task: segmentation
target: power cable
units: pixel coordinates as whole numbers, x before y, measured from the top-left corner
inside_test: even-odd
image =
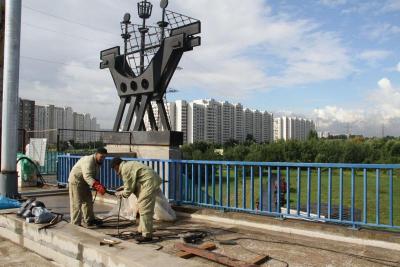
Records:
[[[90,69],[89,67],[78,65],[72,64],[68,64],[64,62],[62,62],[50,60],[39,58],[32,57],[28,56],[21,55],[20,57],[24,59],[28,59],[30,60],[37,61],[50,64],[55,64],[68,66],[73,67],[83,68],[86,69]],[[97,68],[97,65],[96,66]]]
[[[99,43],[98,40],[89,39],[84,37],[79,36],[65,33],[51,29],[36,25],[28,23],[23,22],[22,24],[27,26],[45,31],[50,32],[57,34],[58,34],[71,38],[75,39],[79,39],[90,42],[97,43],[97,44]],[[110,45],[112,46],[114,44],[108,44],[102,43],[105,45]]]
[[[89,25],[74,21],[74,20],[63,17],[56,15],[51,14],[37,9],[33,8],[29,6],[23,5],[24,8],[38,13],[64,21],[69,23],[78,25],[96,31],[104,32],[110,34],[115,35],[115,33],[110,32],[103,29],[97,28]]]

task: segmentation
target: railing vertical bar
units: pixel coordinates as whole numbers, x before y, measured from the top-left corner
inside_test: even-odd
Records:
[[[238,176],[237,165],[235,165],[234,168],[234,177],[235,175],[234,179],[235,185],[234,183],[235,197],[235,208],[238,208]]]
[[[242,209],[246,209],[246,174],[245,165],[242,165]]]
[[[368,190],[367,183],[367,170],[365,167],[363,170],[363,223],[367,223],[367,217],[368,213],[367,208],[367,188]]]
[[[343,168],[340,168],[339,173],[339,220],[342,221],[343,207]]]
[[[162,165],[162,169],[161,167],[162,175],[162,191],[164,195],[165,193],[165,163],[163,160]]]
[[[301,168],[299,167],[297,167],[297,215],[300,215],[301,203],[301,198],[300,200],[301,192]]]
[[[307,217],[310,217],[310,211],[311,213],[310,209],[311,195],[311,170],[309,166],[307,169]]]
[[[286,207],[287,209],[286,213],[289,214],[290,214],[290,169],[288,166],[286,169],[286,205],[287,203]]]
[[[376,224],[379,224],[380,222],[380,169],[376,169]]]
[[[318,168],[317,173],[317,217],[320,218],[321,210],[321,168]]]
[[[392,227],[393,225],[393,169],[390,169],[389,172],[389,223]]]
[[[212,168],[212,205],[216,206],[215,205],[215,192],[216,194],[215,189],[215,168],[213,163]]]
[[[251,204],[250,202],[251,208],[251,210],[254,210],[254,169],[252,165],[250,168],[250,198]]]
[[[188,201],[189,199],[189,189],[188,174],[188,165],[189,164],[185,163],[185,195],[184,193],[185,198],[184,196],[185,201]]]
[[[262,172],[262,168],[263,167],[259,166],[259,206],[258,208],[261,212],[263,209],[263,189]]]
[[[209,164],[205,164],[205,184],[204,195],[205,199],[204,203],[207,204],[208,204],[208,167],[207,165]]]
[[[280,177],[281,173],[279,165],[277,168],[277,172],[276,189],[276,212],[279,213],[281,212],[280,205],[280,186],[281,182]]]
[[[201,185],[201,164],[197,164],[198,173],[197,177],[198,181],[197,196],[197,201],[198,203],[202,203]]]
[[[223,195],[222,186],[222,166],[220,163],[219,168],[219,206],[223,206],[223,198],[222,193]]]
[[[328,219],[331,219],[332,199],[332,168],[328,168]]]
[[[174,167],[173,169],[174,173],[173,177],[174,175],[173,193],[174,191],[174,200],[177,201],[177,189],[176,191],[177,186],[177,182],[179,182],[179,187],[178,189],[180,193],[181,191],[181,183],[182,183],[180,178],[180,174],[178,177],[177,172],[177,164],[179,163],[175,162],[174,163]]]
[[[191,165],[191,202],[194,203],[195,201],[194,195],[195,193],[195,182],[194,184],[195,176],[195,170],[193,162]]]
[[[353,168],[351,168],[351,215],[350,217],[354,227],[354,223],[355,217],[354,219],[355,203],[355,169]]]
[[[267,188],[268,192],[268,211],[271,212],[272,212],[272,198],[271,187],[272,189],[271,180],[271,168],[272,167],[268,166],[268,190]]]
[[[230,166],[228,163],[226,166],[226,206],[229,207],[230,207]],[[235,187],[235,199],[237,199],[236,188],[236,184]],[[235,169],[235,177],[236,175],[236,167]],[[236,177],[235,180],[236,182]]]

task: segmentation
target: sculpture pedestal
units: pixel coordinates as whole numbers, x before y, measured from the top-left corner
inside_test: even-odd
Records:
[[[142,131],[140,132],[132,132],[129,136],[125,134],[116,132],[104,134],[103,139],[107,149],[109,156],[130,157],[145,159],[149,159],[174,160],[182,158],[182,154],[178,146],[183,144],[183,133],[171,131],[149,132]],[[164,166],[164,171],[161,171],[161,165],[154,164],[154,169],[159,168],[161,177],[164,173],[164,192],[167,198],[178,197],[181,180],[179,178],[183,167],[179,164],[175,165],[165,161]]]
[[[133,132],[128,135],[125,133],[121,133],[117,132],[104,134],[103,140],[109,153],[112,155],[119,155],[128,157],[130,155],[134,157],[148,159],[181,159],[181,153],[178,147],[183,144],[183,132],[167,131],[140,131],[138,132]]]

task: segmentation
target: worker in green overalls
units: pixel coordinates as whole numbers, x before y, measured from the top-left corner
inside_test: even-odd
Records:
[[[133,161],[123,161],[117,157],[111,160],[111,166],[123,180],[123,190],[116,192],[116,196],[125,198],[129,197],[132,193],[135,194],[138,200],[138,208],[140,216],[140,220],[138,230],[142,235],[135,239],[139,242],[147,242],[152,240],[153,228],[153,219],[156,195],[159,189],[160,191],[161,179],[155,171],[149,167],[141,163]]]
[[[71,223],[75,225],[85,226],[90,226],[102,224],[101,220],[96,219],[94,215],[91,188],[95,189],[99,194],[104,195],[106,188],[99,182],[100,168],[107,154],[107,150],[104,148],[98,148],[95,154],[82,157],[74,166],[70,172],[68,181],[69,185],[70,209]],[[82,218],[83,220],[83,225],[82,224]]]

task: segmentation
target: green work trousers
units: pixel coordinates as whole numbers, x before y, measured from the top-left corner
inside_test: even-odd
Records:
[[[138,232],[141,232],[143,237],[152,237],[153,229],[153,219],[155,203],[156,195],[156,191],[151,188],[146,188],[146,185],[142,185],[138,194],[138,206],[140,217],[139,225],[138,228]]]
[[[93,203],[91,191],[89,186],[85,183],[81,183],[77,184],[73,183],[69,183],[70,210],[71,223],[75,225],[81,225],[82,218],[85,224],[87,224],[95,219],[93,208]]]

